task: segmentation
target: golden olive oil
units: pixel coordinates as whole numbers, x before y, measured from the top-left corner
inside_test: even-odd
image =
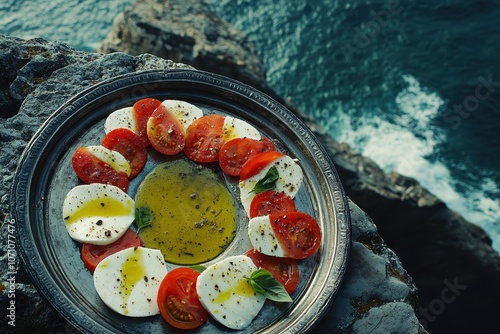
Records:
[[[104,198],[94,198],[85,202],[85,204],[79,206],[74,212],[71,216],[65,217],[65,221],[67,225],[77,222],[82,219],[95,216],[96,217],[103,217],[107,218],[112,217],[125,216],[130,214],[130,208],[134,205],[131,199],[126,200],[125,202],[108,196]]]
[[[150,226],[142,229],[140,235],[145,247],[161,250],[166,261],[172,263],[186,265],[205,262],[218,256],[229,244],[233,240],[236,229],[237,211],[234,199],[222,180],[210,169],[185,159],[179,159],[159,165],[148,174],[139,187],[136,196],[136,207],[148,205],[153,214],[153,220]]]
[[[138,282],[145,277],[146,270],[141,259],[143,253],[141,248],[136,248],[133,255],[127,258],[122,266],[120,284],[120,294],[123,300],[123,306],[124,314],[128,314],[128,310],[126,306],[128,305],[128,299],[133,289]]]

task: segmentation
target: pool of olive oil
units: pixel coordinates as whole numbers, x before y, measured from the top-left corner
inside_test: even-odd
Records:
[[[137,208],[146,205],[151,209],[154,218],[150,226],[142,229],[139,234],[145,246],[161,250],[167,262],[184,265],[196,264],[208,261],[219,255],[230,243],[234,237],[236,229],[237,213],[236,202],[220,177],[209,168],[182,158],[160,164],[147,175],[139,187],[135,199]]]

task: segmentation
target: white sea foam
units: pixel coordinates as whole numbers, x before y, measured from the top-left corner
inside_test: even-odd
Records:
[[[401,112],[398,117],[391,122],[380,116],[358,120],[354,120],[345,112],[340,109],[337,110],[337,116],[325,125],[332,135],[340,141],[345,141],[366,156],[370,157],[386,172],[396,171],[404,175],[415,178],[427,189],[443,201],[453,210],[459,213],[467,220],[482,226],[492,239],[494,248],[500,252],[500,200],[491,198],[488,194],[498,193],[497,185],[490,179],[485,178],[480,189],[453,179],[449,169],[442,161],[436,160],[431,161],[428,157],[433,154],[436,146],[446,138],[440,130],[432,125],[433,118],[438,116],[438,112],[444,102],[438,95],[421,86],[419,82],[412,76],[406,75],[402,77],[408,85],[396,96],[395,101]]]
[[[396,102],[400,109],[413,120],[416,121],[416,127],[421,130],[428,126],[433,117],[437,115],[441,106],[442,106],[444,102],[437,93],[424,91],[417,80],[412,75],[403,75],[402,77],[408,86],[396,96]],[[402,119],[402,123],[406,120],[409,118]],[[412,124],[401,124],[404,125],[410,125]]]

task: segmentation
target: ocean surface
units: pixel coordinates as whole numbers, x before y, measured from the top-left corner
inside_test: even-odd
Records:
[[[500,251],[500,26],[500,0],[389,1],[375,0],[316,0],[312,1],[294,0],[207,0],[217,14],[248,35],[265,63],[269,84],[283,96],[290,96],[300,108],[322,124],[334,138],[347,143],[376,162],[387,172],[395,171],[414,178],[468,220],[483,227],[492,239],[494,248]],[[0,0],[0,34],[25,38],[34,37],[65,41],[79,50],[92,51],[110,31],[113,18],[134,0]]]

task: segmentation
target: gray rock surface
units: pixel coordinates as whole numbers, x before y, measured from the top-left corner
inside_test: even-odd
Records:
[[[474,331],[489,332],[497,309],[497,297],[500,293],[500,256],[491,247],[491,241],[482,229],[466,221],[413,179],[394,173],[387,175],[372,161],[350,148],[347,144],[336,142],[316,123],[295,107],[292,100],[280,97],[269,88],[265,79],[265,73],[247,39],[219,19],[215,19],[213,14],[202,0],[174,1],[140,0],[125,10],[116,20],[112,30],[99,50],[106,52],[121,51],[133,54],[152,53],[167,59],[178,59],[188,64],[239,79],[265,92],[297,114],[324,144],[336,166],[348,196],[373,218],[389,247],[395,251],[417,284],[422,308],[418,310],[419,319],[432,331],[441,332],[466,333]],[[452,303],[441,302],[441,295],[447,288],[446,283],[455,281],[461,286],[468,287]],[[211,50],[217,57],[210,56],[209,67],[204,67],[193,55],[204,49]],[[231,74],[239,71],[246,66],[250,66],[243,73],[253,72],[253,76],[245,75],[245,79]],[[207,38],[203,34],[207,30],[222,33],[216,38]],[[149,22],[153,22],[155,29],[145,29]],[[239,42],[241,38],[242,47],[230,48]],[[180,41],[180,36],[187,36],[184,42]],[[235,61],[226,62],[227,57]],[[171,45],[181,45],[177,49]],[[224,41],[230,36],[229,42]]]
[[[396,255],[388,248],[378,233],[375,225],[367,214],[359,209],[354,203],[350,202],[352,225],[352,245],[346,279],[336,298],[331,310],[323,319],[317,327],[323,329],[329,328],[334,330],[324,332],[357,333],[421,333],[425,330],[420,327],[415,312],[418,305],[418,299],[417,290],[411,278],[405,271]],[[357,321],[352,321],[353,316]]]
[[[1,184],[0,189],[0,205],[2,225],[0,229],[0,307],[5,311],[11,299],[8,295],[10,291],[9,272],[15,271],[16,333],[76,333],[75,329],[56,314],[38,293],[16,257],[14,262],[10,262],[7,249],[10,225],[9,212],[9,195],[17,159],[35,131],[54,110],[74,94],[106,79],[121,74],[130,73],[152,68],[186,68],[186,66],[149,55],[131,56],[123,53],[103,54],[92,54],[76,51],[64,44],[56,42],[52,43],[39,39],[26,41],[0,36],[0,54],[12,54],[8,61],[0,59],[1,72],[9,68],[11,61],[15,64],[16,71],[1,86],[1,103],[10,105],[10,111],[2,116],[0,127],[0,137],[2,144],[0,151]],[[371,219],[351,201],[350,208],[352,217],[353,245],[344,282],[330,310],[313,332],[324,333],[334,332],[339,333],[423,333],[423,329],[418,323],[416,312],[418,305],[417,289],[412,279],[407,273],[396,256],[384,243]],[[1,332],[14,332],[12,327],[8,326],[4,318],[1,322]]]

